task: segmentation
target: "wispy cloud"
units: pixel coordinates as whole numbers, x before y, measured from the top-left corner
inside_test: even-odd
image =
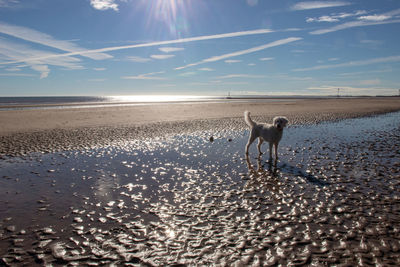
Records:
[[[363,75],[363,76],[367,74],[374,73],[386,73],[393,72],[393,69],[391,68],[384,68],[386,69],[382,69],[367,71],[350,72],[342,73],[341,73],[337,75],[344,76],[352,76]]]
[[[247,54],[252,53],[274,47],[290,43],[296,41],[300,40],[303,38],[295,37],[292,37],[288,38],[279,40],[263,45],[244,50],[239,51],[209,58],[203,60],[198,62],[189,64],[184,66],[175,68],[177,70],[184,69],[190,67],[195,66],[206,63],[214,62],[222,60],[229,58],[243,55]]]
[[[216,71],[214,69],[210,68],[199,68],[198,70],[202,71],[206,71],[210,72],[211,71]]]
[[[187,77],[192,76],[196,74],[196,72],[185,72],[178,75],[180,76]]]
[[[0,6],[1,8],[5,8],[14,7],[14,6],[19,4],[20,1],[18,0],[0,0]]]
[[[166,78],[156,76],[154,75],[166,73],[163,71],[160,72],[155,72],[143,74],[138,75],[134,76],[125,76],[121,77],[122,79],[137,80],[166,80]]]
[[[229,59],[231,60],[226,60],[223,62],[230,64],[234,63],[238,63],[242,61],[243,60],[239,60]]]
[[[48,67],[48,65],[63,67],[67,69],[83,69],[84,67],[80,65],[80,59],[72,57],[61,57],[63,58],[50,57],[53,53],[43,51],[30,48],[30,47],[25,45],[0,39],[0,55],[4,60],[8,60],[22,62],[24,58],[28,58],[33,56],[39,56],[46,59],[27,62],[26,65],[19,66],[19,68],[25,67],[29,67],[34,70],[40,73],[40,78],[44,78],[48,77],[50,70]]]
[[[362,16],[358,18],[359,20],[368,21],[382,21],[391,19],[400,14],[400,9],[396,9],[382,14],[376,14],[372,15]]]
[[[5,77],[31,77],[36,76],[32,74],[16,73],[0,73],[0,76]]]
[[[366,26],[379,25],[396,23],[400,23],[400,20],[391,20],[387,21],[378,21],[374,22],[370,21],[353,21],[345,23],[329,28],[317,30],[310,32],[310,34],[315,35],[319,35],[337,31],[356,27],[362,27]]]
[[[360,10],[353,13],[336,13],[328,15],[324,15],[319,17],[308,17],[305,21],[309,23],[314,22],[338,22],[343,19],[350,17],[363,15],[367,13],[365,10]]]
[[[94,68],[95,71],[104,71],[107,69],[105,68]]]
[[[148,58],[133,56],[128,56],[127,59],[129,61],[140,63],[143,63],[151,61],[151,60],[152,59]]]
[[[224,79],[241,78],[245,78],[256,79],[265,78],[265,76],[263,75],[259,75],[243,74],[230,74],[228,75],[227,75],[216,77],[216,79]]]
[[[375,15],[362,16],[358,17],[356,21],[352,21],[337,25],[329,28],[317,30],[310,32],[310,34],[317,35],[328,33],[355,27],[360,27],[385,24],[400,23],[400,19],[396,16],[400,14],[400,9],[397,9],[392,11],[381,14]]]
[[[362,80],[360,81],[360,85],[370,86],[374,85],[378,85],[381,84],[381,80],[379,79],[371,79],[367,80]]]
[[[21,71],[21,68],[15,67],[12,67],[4,69],[7,70],[5,71],[16,72]]]
[[[151,55],[150,57],[154,59],[165,60],[163,59],[168,59],[176,56],[174,55],[170,55],[170,54],[168,55]]]
[[[359,20],[368,21],[382,21],[390,19],[392,17],[385,15],[368,15],[366,16],[362,16],[358,18]]]
[[[184,48],[174,47],[162,47],[160,48],[159,49],[159,50],[165,53],[168,53],[180,51],[184,50]]]
[[[118,11],[118,4],[116,4],[114,0],[90,0],[90,5],[91,3],[92,7],[98,10],[106,10],[111,9],[117,11]]]
[[[307,71],[318,70],[335,68],[344,67],[364,66],[367,65],[384,63],[395,62],[399,62],[400,60],[400,55],[396,56],[393,56],[376,58],[372,59],[363,60],[346,62],[346,63],[333,64],[329,65],[319,65],[311,67],[294,69],[293,71]]]
[[[330,16],[324,15],[326,16],[321,16],[317,18],[308,18],[307,17],[306,22],[310,23],[311,22],[338,22],[339,20],[339,19],[332,16]]]
[[[120,50],[148,47],[176,44],[201,41],[221,39],[253,35],[266,34],[273,32],[272,30],[266,29],[260,29],[256,30],[244,31],[228,33],[202,36],[185,38],[165,41],[153,42],[146,43],[133,45],[120,46],[116,46],[98,49],[78,51],[61,54],[56,54],[37,57],[28,57],[22,60],[18,60],[0,63],[1,65],[8,64],[12,64],[24,62],[34,61],[46,59],[50,58],[63,57],[67,57],[81,55],[85,55],[97,53],[102,53]]]
[[[270,61],[275,59],[271,57],[263,57],[265,58],[261,58],[258,60],[263,61]]]
[[[49,74],[50,70],[47,65],[43,65],[35,64],[37,65],[32,65],[31,67],[32,69],[41,73],[40,75],[40,79],[47,78]]]
[[[301,2],[297,3],[291,7],[291,10],[302,10],[317,9],[324,8],[335,7],[351,5],[351,3],[343,1],[303,1],[305,2]]]
[[[58,49],[63,51],[70,52],[79,52],[83,56],[96,60],[100,60],[112,58],[112,56],[102,53],[84,53],[89,51],[88,50],[80,47],[73,43],[69,41],[58,40],[47,34],[25,27],[18,26],[0,22],[0,33],[14,37],[23,40]]]

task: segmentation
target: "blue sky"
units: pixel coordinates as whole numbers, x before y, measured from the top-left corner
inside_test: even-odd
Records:
[[[0,96],[169,94],[192,95],[260,94],[275,95],[335,95],[338,87],[343,95],[397,95],[400,85],[400,0],[296,1],[250,0],[23,0],[0,0]]]

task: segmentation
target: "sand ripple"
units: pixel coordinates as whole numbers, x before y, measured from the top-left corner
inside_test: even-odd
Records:
[[[400,265],[400,132],[398,114],[382,115],[380,125],[371,125],[373,118],[352,120],[335,123],[289,128],[282,142],[280,161],[276,166],[265,161],[266,155],[256,159],[256,150],[253,146],[248,159],[243,157],[247,131],[226,130],[222,131],[202,131],[195,134],[183,134],[161,139],[127,140],[99,148],[46,154],[30,154],[29,158],[11,158],[2,162],[3,175],[0,179],[0,252],[1,264],[14,266],[25,265],[143,265],[223,265],[227,266],[268,265],[292,266],[297,265],[368,265],[393,266]]]

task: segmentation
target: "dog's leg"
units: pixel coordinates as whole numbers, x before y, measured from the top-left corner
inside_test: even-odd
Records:
[[[277,163],[278,159],[278,143],[276,143],[274,144],[275,152],[274,150],[275,154],[275,160]]]
[[[254,130],[252,130],[249,137],[248,143],[246,144],[245,153],[247,155],[248,155],[248,151],[250,146],[254,141],[256,138],[256,136]]]
[[[269,142],[269,151],[270,159],[272,162],[272,155],[273,143],[271,142]]]
[[[259,154],[260,156],[262,154],[261,150],[261,146],[264,140],[261,138],[259,138],[258,141],[258,145],[257,146]]]

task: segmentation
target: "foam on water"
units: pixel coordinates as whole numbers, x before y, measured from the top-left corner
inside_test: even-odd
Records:
[[[285,132],[279,151],[281,161],[275,166],[267,162],[266,154],[257,158],[255,144],[250,151],[250,158],[244,158],[244,148],[249,131],[201,132],[171,136],[165,139],[126,140],[111,146],[83,151],[67,151],[53,154],[33,155],[31,159],[11,159],[0,163],[2,174],[0,180],[0,262],[11,265],[40,264],[102,265],[107,264],[172,265],[176,264],[199,265],[302,265],[344,264],[351,265],[400,265],[400,213],[399,112],[381,116],[308,126],[289,127]]]

